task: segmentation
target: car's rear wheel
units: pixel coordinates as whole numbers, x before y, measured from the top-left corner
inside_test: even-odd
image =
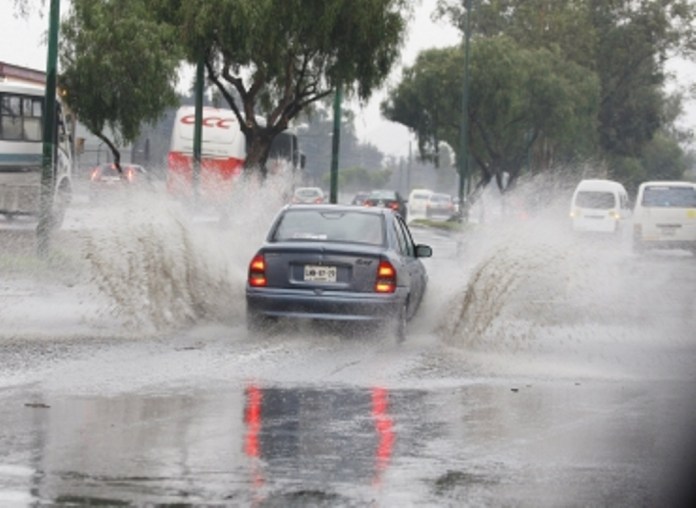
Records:
[[[407,302],[405,302],[397,313],[392,320],[391,327],[394,336],[398,345],[404,342],[406,338],[407,316]]]

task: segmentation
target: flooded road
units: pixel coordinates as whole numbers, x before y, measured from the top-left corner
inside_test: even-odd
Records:
[[[426,261],[431,280],[426,298],[402,346],[376,332],[359,336],[313,327],[286,327],[264,337],[250,337],[243,323],[245,267],[269,216],[219,229],[158,208],[141,221],[121,212],[102,229],[101,209],[72,217],[57,244],[59,271],[2,252],[0,299],[0,504],[7,506],[60,505],[355,506],[675,506],[687,500],[683,477],[691,481],[696,365],[696,258],[685,252],[658,252],[636,257],[625,242],[572,237],[553,216],[492,228],[482,226],[457,234],[414,228],[416,240],[433,245],[434,257]]]

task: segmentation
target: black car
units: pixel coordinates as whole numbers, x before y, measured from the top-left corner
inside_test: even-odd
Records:
[[[406,201],[397,191],[387,190],[373,190],[363,203],[366,206],[373,206],[389,208],[400,214],[404,221],[407,219],[407,212]]]
[[[426,245],[416,245],[403,218],[390,209],[370,207],[327,205],[289,205],[282,209],[274,221],[263,245],[251,260],[246,289],[247,325],[253,332],[280,318],[291,319],[331,320],[344,323],[386,325],[392,328],[399,341],[404,339],[407,320],[413,317],[421,302],[427,283],[427,274],[421,258],[432,256],[432,249]]]

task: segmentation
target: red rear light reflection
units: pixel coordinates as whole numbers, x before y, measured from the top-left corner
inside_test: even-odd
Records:
[[[263,287],[267,285],[267,281],[265,271],[266,266],[263,254],[257,254],[252,260],[249,265],[248,280],[249,285],[255,287]]]
[[[377,279],[375,285],[375,291],[379,293],[395,293],[397,283],[396,276],[396,270],[390,262],[386,260],[382,260],[378,266],[377,275]]]

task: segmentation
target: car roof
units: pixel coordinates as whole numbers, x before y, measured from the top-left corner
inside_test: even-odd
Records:
[[[600,179],[586,179],[581,181],[577,184],[576,191],[625,191],[624,186],[620,183],[612,180]]]
[[[312,210],[336,212],[356,212],[377,215],[396,215],[396,213],[389,208],[373,207],[367,207],[354,205],[332,204],[289,204],[283,207],[282,211],[291,210]]]
[[[692,187],[696,186],[696,182],[684,181],[648,181],[640,184],[640,187],[653,186],[673,186],[677,187],[679,186],[688,187]]]
[[[384,189],[376,189],[378,190],[373,190],[370,192],[370,196],[397,196],[398,192],[394,190]]]

